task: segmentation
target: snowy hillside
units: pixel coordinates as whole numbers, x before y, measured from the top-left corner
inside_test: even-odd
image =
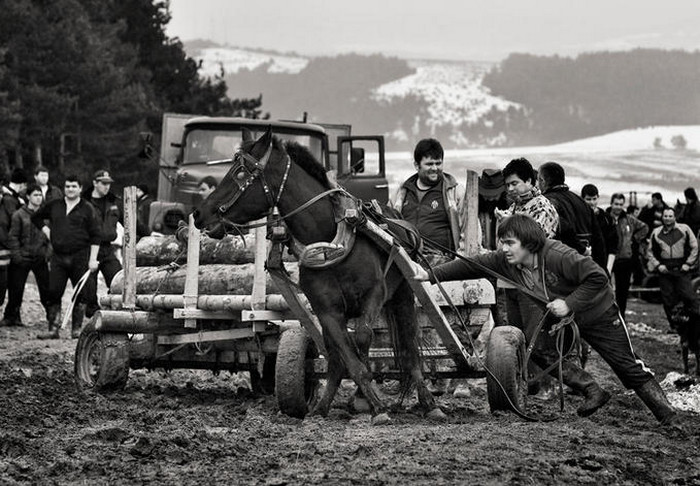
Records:
[[[278,72],[297,73],[304,69],[308,63],[308,58],[303,57],[249,50],[230,47],[207,47],[187,52],[195,59],[202,62],[201,73],[205,76],[213,77],[219,74],[222,67],[226,73],[235,73],[242,69],[254,69],[266,63],[270,64],[268,71],[272,73]]]
[[[493,65],[492,63],[460,62],[410,61],[409,65],[416,69],[416,73],[376,88],[374,96],[379,99],[393,100],[395,98],[403,98],[409,95],[416,95],[426,100],[429,105],[429,114],[432,125],[449,125],[456,126],[475,123],[493,108],[503,111],[516,104],[491,95],[481,83],[484,75]]]

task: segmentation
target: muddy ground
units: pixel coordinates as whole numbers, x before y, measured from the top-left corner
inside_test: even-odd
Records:
[[[567,395],[564,413],[559,414],[557,398],[545,401],[530,400],[530,411],[559,417],[549,423],[528,423],[509,413],[490,414],[482,381],[474,381],[471,398],[440,397],[439,402],[450,417],[447,423],[433,424],[411,410],[393,414],[393,425],[371,427],[369,414],[349,414],[344,404],[352,385],[348,385],[327,419],[296,420],[280,414],[273,397],[253,396],[242,386],[240,376],[189,371],[163,372],[132,371],[125,391],[105,396],[78,392],[73,379],[74,340],[38,341],[34,335],[46,325],[32,286],[22,312],[26,328],[0,328],[0,484],[562,484],[700,484],[700,414],[682,412],[688,431],[685,435],[660,427],[636,396],[625,390],[596,354],[587,366],[614,396],[609,405],[590,418],[580,418],[574,413],[582,398]],[[682,368],[677,336],[668,336],[660,306],[634,300],[630,303],[632,340],[640,354],[661,379]],[[677,403],[686,408],[698,409],[691,396]]]

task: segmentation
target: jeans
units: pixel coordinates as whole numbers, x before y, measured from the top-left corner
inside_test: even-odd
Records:
[[[615,259],[612,272],[615,278],[615,295],[617,304],[623,317],[625,316],[626,308],[631,280],[634,269],[634,261],[631,259]]]

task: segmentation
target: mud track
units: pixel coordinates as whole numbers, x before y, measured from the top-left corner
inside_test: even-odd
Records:
[[[544,484],[700,484],[700,415],[685,411],[683,415],[688,431],[685,435],[660,428],[638,398],[624,389],[596,354],[587,366],[614,396],[609,405],[588,419],[577,418],[575,410],[582,398],[567,395],[565,412],[558,412],[558,400],[530,401],[530,412],[558,418],[549,423],[527,423],[509,413],[493,415],[489,412],[483,382],[474,381],[470,398],[440,397],[439,402],[450,417],[446,424],[432,424],[411,408],[393,413],[393,425],[371,427],[369,415],[351,415],[345,405],[353,386],[347,383],[327,419],[296,420],[280,414],[272,397],[251,396],[240,376],[189,371],[165,372],[132,371],[125,391],[105,396],[78,392],[72,376],[74,340],[37,341],[34,337],[46,325],[31,287],[23,315],[27,328],[0,328],[0,484]],[[632,338],[637,351],[660,378],[681,368],[677,337],[665,336],[666,325],[660,306],[632,301]]]

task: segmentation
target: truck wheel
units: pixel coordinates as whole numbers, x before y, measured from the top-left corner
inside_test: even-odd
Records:
[[[275,393],[275,374],[277,355],[275,354],[266,354],[263,366],[263,373],[261,375],[257,368],[249,371],[251,382],[252,392],[259,395],[271,395]]]
[[[293,328],[283,331],[280,337],[277,356],[275,374],[275,391],[280,410],[287,415],[299,418],[303,418],[308,412],[310,406],[314,400],[319,383],[307,367],[307,360],[319,357],[315,346],[306,331],[302,328]]]
[[[76,349],[74,365],[74,372],[77,384],[81,389],[102,392],[122,390],[125,386],[128,379],[129,367],[129,359],[128,338],[126,334],[114,333],[100,333],[86,328],[79,337]]]
[[[524,361],[526,352],[525,337],[521,330],[512,326],[499,326],[492,329],[487,348],[486,367],[491,372],[487,372],[487,387],[488,401],[492,412],[499,410],[515,410],[524,412],[525,401],[528,391],[528,385],[523,373],[525,365]]]

